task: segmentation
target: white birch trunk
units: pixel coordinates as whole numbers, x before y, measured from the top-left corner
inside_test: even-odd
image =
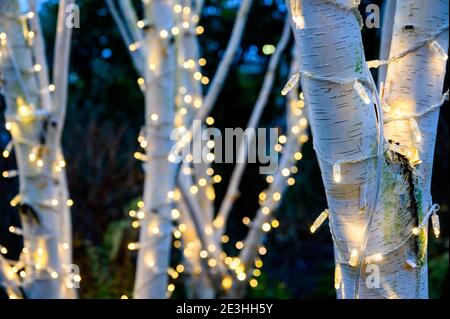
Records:
[[[198,238],[195,227],[190,215],[200,213],[200,218],[211,224],[213,213],[213,202],[208,197],[209,187],[212,187],[210,178],[205,172],[210,166],[208,162],[190,164],[186,163],[182,164],[181,172],[190,171],[188,175],[179,177],[189,188],[202,178],[207,181],[207,186],[198,186],[198,193],[190,196],[198,200],[201,211],[188,211],[186,205],[179,201],[179,206],[181,214],[180,222],[187,225],[187,229],[183,234],[184,257],[187,269],[186,274],[189,278],[186,285],[189,298],[214,298],[214,289],[208,275],[208,269],[204,269],[205,263],[201,262],[199,254],[202,247]],[[196,100],[203,101],[203,94],[200,80],[193,77],[201,71],[199,64],[199,47],[195,30],[197,25],[192,17],[195,12],[199,12],[201,8],[197,8],[191,0],[177,2],[184,8],[190,8],[189,13],[180,12],[175,14],[177,26],[182,30],[180,35],[176,37],[177,64],[178,62],[176,103],[178,112],[175,118],[175,126],[179,128],[190,128],[197,109],[193,102],[187,104],[184,98],[186,93]]]
[[[413,172],[414,163],[397,151],[380,152],[382,127],[377,128],[377,118],[374,106],[377,94],[374,89],[374,83],[366,67],[358,20],[351,1],[332,1],[292,0],[287,3],[291,13],[300,55],[302,78],[302,86],[309,111],[310,123],[324,183],[330,212],[330,227],[334,242],[337,273],[335,284],[339,298],[418,298],[427,296],[427,288],[423,278],[427,268],[423,266],[424,236],[414,237],[410,231],[418,222],[419,210],[415,195],[417,189]],[[366,105],[363,93],[359,94],[354,87],[355,78],[363,84],[370,100]]]
[[[155,0],[145,6],[145,16],[150,25],[146,33],[146,44],[148,54],[145,65],[145,99],[146,107],[145,118],[146,124],[145,135],[148,145],[146,152],[149,158],[145,165],[145,181],[143,197],[146,215],[141,225],[137,266],[134,294],[134,298],[142,299],[149,298],[166,298],[168,280],[167,271],[169,264],[172,232],[171,209],[171,203],[167,197],[168,192],[174,190],[176,169],[175,165],[168,161],[168,156],[171,148],[170,135],[173,128],[174,118],[175,74],[176,62],[173,42],[170,37],[165,38],[159,37],[162,30],[170,31],[174,25],[173,16],[173,2],[169,0]]]
[[[448,0],[398,0],[394,22],[390,58],[414,46],[425,38],[446,26],[446,30],[413,52],[389,64],[387,74],[383,99],[386,104],[384,116],[386,138],[394,141],[412,150],[417,149],[420,157],[421,163],[414,168],[413,173],[415,177],[415,195],[420,223],[433,204],[431,196],[431,182],[434,152],[439,114],[439,107],[433,108],[441,104],[442,92],[446,70],[446,61],[443,56],[433,48],[433,40],[440,44],[445,54],[448,50],[448,31],[449,15]],[[410,290],[405,296],[410,297],[427,298],[427,271],[426,258],[427,226],[419,233],[419,238],[423,238],[422,270],[415,286],[411,283]],[[420,131],[420,137],[414,130],[414,125],[411,121],[416,122]]]

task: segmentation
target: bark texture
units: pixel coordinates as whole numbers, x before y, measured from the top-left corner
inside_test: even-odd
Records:
[[[335,247],[336,275],[335,287],[339,298],[421,298],[427,296],[425,258],[426,236],[413,236],[411,229],[418,224],[421,210],[417,195],[421,190],[417,186],[415,171],[416,162],[413,154],[405,153],[402,148],[385,141],[382,136],[383,127],[380,121],[381,107],[373,80],[367,68],[360,33],[359,14],[353,1],[328,1],[292,0],[288,2],[299,51],[301,80],[308,108],[315,149],[319,159],[329,207],[330,229]]]

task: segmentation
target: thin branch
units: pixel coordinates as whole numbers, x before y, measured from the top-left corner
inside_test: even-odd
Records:
[[[228,44],[223,57],[214,76],[202,107],[197,114],[196,119],[204,120],[211,110],[215,103],[224,84],[225,79],[227,75],[234,57],[234,55],[239,45],[242,38],[244,29],[253,0],[243,0],[239,9]]]
[[[380,46],[379,59],[383,61],[389,59],[392,38],[394,19],[396,8],[396,0],[388,0],[384,2],[384,9],[382,21],[381,39]],[[381,65],[378,71],[378,89],[380,89],[381,82],[384,82],[386,78],[387,65]]]
[[[145,72],[143,59],[142,61],[141,56],[136,53],[138,51],[130,51],[129,46],[134,43],[128,32],[128,31],[124,22],[120,16],[118,11],[113,1],[114,0],[106,0],[107,5],[119,29],[119,31],[124,41],[126,48],[129,53],[133,63],[136,71],[140,75],[138,76],[143,76]]]
[[[67,107],[68,79],[70,56],[70,46],[71,42],[72,28],[66,27],[65,23],[66,17],[66,7],[74,3],[74,0],[61,0],[59,4],[57,26],[57,31],[54,50],[53,81],[55,84],[55,91],[53,97],[53,110],[56,116],[58,125],[57,133],[55,139],[59,142],[61,138]]]

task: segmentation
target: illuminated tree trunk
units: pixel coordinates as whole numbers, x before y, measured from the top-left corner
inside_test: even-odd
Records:
[[[340,298],[422,298],[427,297],[425,257],[426,249],[426,235],[414,236],[411,230],[419,224],[423,210],[417,195],[424,190],[417,182],[416,169],[418,163],[416,153],[405,150],[404,146],[384,141],[381,120],[381,107],[373,80],[366,66],[360,32],[359,15],[352,1],[334,1],[290,0],[288,4],[299,50],[301,80],[309,113],[315,149],[318,157],[327,196],[330,227],[334,243],[336,264],[335,287]]]
[[[55,80],[59,80],[56,89],[50,89],[48,78],[44,46],[35,4],[31,0],[30,7],[33,11],[25,16],[20,13],[19,1],[7,0],[0,3],[1,20],[0,41],[4,89],[7,107],[5,117],[12,136],[17,162],[20,188],[19,193],[12,201],[11,205],[18,205],[23,228],[24,246],[18,265],[24,266],[24,271],[20,273],[21,281],[27,298],[55,298],[74,297],[74,291],[65,285],[65,267],[71,262],[70,233],[70,212],[66,206],[67,188],[65,178],[61,178],[65,165],[61,156],[60,141],[65,117],[68,60],[70,44],[70,30],[65,27],[65,4],[72,2],[61,1],[62,8],[58,16],[58,24],[56,53],[61,56],[54,62],[57,68]]]
[[[390,56],[395,58],[399,54],[417,46],[425,37],[430,39],[415,50],[399,59],[394,59],[388,66],[383,98],[384,106],[385,138],[400,144],[415,153],[417,149],[421,163],[413,168],[415,198],[419,215],[419,223],[423,222],[427,212],[431,209],[433,204],[431,196],[431,182],[435,142],[439,115],[439,107],[443,101],[442,92],[446,70],[448,43],[448,27],[449,19],[448,0],[436,0],[432,1],[418,0],[398,0],[393,29],[393,35]],[[427,284],[427,274],[426,255],[422,263],[416,285],[411,285],[411,290],[404,297],[417,297],[424,298],[428,297]],[[423,241],[424,249],[426,249],[427,233],[426,223],[420,230],[419,236]]]
[[[169,264],[172,234],[171,203],[167,196],[169,192],[174,190],[176,169],[175,165],[168,161],[168,157],[171,147],[170,137],[174,123],[174,111],[175,79],[176,63],[174,46],[171,37],[164,36],[164,32],[170,31],[174,27],[173,14],[173,2],[166,0],[157,0],[145,5],[145,17],[151,25],[146,33],[145,42],[148,54],[145,61],[145,102],[146,106],[144,135],[148,145],[146,149],[147,160],[144,165],[145,173],[144,193],[143,197],[146,215],[141,225],[139,243],[140,247],[138,255],[134,294],[134,298],[165,298],[168,284],[167,271]]]

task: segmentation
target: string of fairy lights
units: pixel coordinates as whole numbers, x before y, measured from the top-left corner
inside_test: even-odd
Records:
[[[30,10],[24,14],[17,16],[11,13],[5,12],[0,12],[0,19],[8,19],[13,22],[20,24],[25,42],[30,51],[34,63],[29,71],[20,68],[9,42],[7,33],[0,30],[0,71],[6,68],[12,68],[22,94],[12,98],[8,96],[9,92],[4,90],[3,94],[15,101],[15,110],[11,112],[13,106],[8,106],[5,115],[6,120],[5,127],[7,131],[11,132],[12,138],[2,152],[2,157],[7,160],[11,155],[14,145],[23,145],[29,147],[28,162],[35,167],[30,171],[19,172],[19,170],[6,170],[1,173],[3,178],[15,178],[22,174],[27,178],[41,177],[46,176],[53,179],[53,174],[59,174],[66,167],[66,163],[61,153],[57,152],[53,163],[46,163],[45,158],[48,146],[42,137],[45,133],[43,128],[36,138],[28,139],[13,133],[13,130],[19,131],[21,126],[34,122],[47,122],[52,113],[44,108],[39,108],[31,102],[33,97],[54,93],[56,88],[54,84],[49,84],[48,87],[40,88],[38,92],[29,92],[23,80],[23,75],[39,77],[39,73],[43,71],[43,66],[37,62],[36,54],[36,31],[32,27],[37,14]],[[9,298],[23,298],[22,292],[18,288],[23,286],[31,280],[29,273],[40,272],[46,272],[52,280],[62,278],[67,287],[74,284],[66,278],[68,265],[62,263],[63,274],[48,265],[47,261],[48,257],[44,241],[40,240],[36,243],[30,243],[38,247],[32,257],[28,245],[30,241],[26,239],[18,261],[3,259],[8,253],[7,247],[1,246],[0,251],[2,261],[2,269],[8,281],[6,288]],[[75,203],[69,197],[64,204],[57,198],[43,198],[38,201],[32,199],[25,193],[18,193],[10,202],[11,207],[16,207],[20,204],[28,204],[34,207],[47,207],[60,208],[62,204],[71,207]],[[8,229],[10,233],[19,236],[27,236],[21,228],[16,226],[10,226]],[[59,243],[61,249],[66,251],[70,248],[68,243]],[[0,85],[2,89],[5,80],[0,72]],[[45,169],[46,164],[51,166],[50,177]],[[76,275],[73,281],[80,282],[82,276]],[[38,80],[39,85],[44,84]]]
[[[376,100],[377,114],[381,115],[380,105],[387,114],[379,124],[381,130],[383,124],[393,121],[408,121],[411,129],[414,141],[419,142],[423,139],[416,119],[424,116],[439,109],[448,98],[449,92],[445,92],[439,102],[429,107],[420,113],[405,115],[389,106],[384,99],[384,83],[381,84],[380,95],[378,95],[373,79],[368,80],[362,79],[352,79],[348,80],[315,75],[305,71],[301,71],[293,75],[286,85],[282,92],[283,95],[287,94],[292,87],[299,81],[302,76],[316,80],[342,84],[353,84],[353,88],[366,105],[373,102],[366,90],[365,86],[369,87]],[[353,163],[367,160],[376,156],[380,163],[380,150],[388,150],[406,157],[412,167],[421,163],[418,150],[397,143],[384,141],[382,134],[379,134],[379,149],[376,153],[350,160],[340,161],[330,161],[316,144],[314,148],[319,158],[332,166],[333,181],[337,184],[344,182],[341,170],[341,165],[347,163]],[[358,269],[355,284],[355,297],[358,298],[359,277],[363,257],[366,264],[381,261],[390,251],[379,253],[369,256],[365,256],[365,249],[371,229],[371,215],[370,217],[361,249],[352,249],[348,259],[342,258],[342,254],[337,247],[336,252],[338,256],[335,271],[335,288],[340,290],[342,281],[342,272],[340,264],[345,263]],[[406,49],[393,56],[388,60],[376,60],[367,62],[368,69],[375,68],[392,63],[410,54],[427,45],[432,51],[444,61],[448,61],[448,55],[436,40],[438,36],[448,30],[448,25],[444,25]],[[438,214],[439,205],[433,204],[425,214],[420,224],[412,229],[411,233],[416,236],[420,235],[420,230],[426,227],[431,216],[433,232],[437,238],[440,234],[440,227]],[[325,209],[316,219],[310,228],[311,233],[314,233],[329,216],[329,209]],[[298,17],[293,11],[293,20],[298,28],[304,29],[304,22],[298,12]],[[355,2],[351,7],[342,7],[337,1],[329,1],[343,9],[354,11]],[[412,261],[407,259],[407,263],[414,267],[418,266]]]

